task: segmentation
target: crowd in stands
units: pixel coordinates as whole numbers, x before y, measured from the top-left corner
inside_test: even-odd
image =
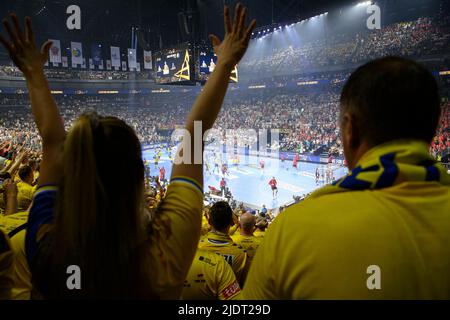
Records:
[[[294,91],[274,91],[263,96],[259,95],[231,94],[227,98],[215,126],[224,135],[220,142],[226,143],[226,130],[235,130],[236,134],[235,138],[237,146],[254,145],[256,137],[248,134],[239,134],[240,130],[280,129],[279,151],[289,151],[304,154],[320,154],[327,153],[339,157],[344,156],[338,127],[339,97],[334,91],[329,90],[321,93],[300,94]],[[191,94],[183,96],[172,94],[133,99],[128,97],[114,98],[105,98],[101,96],[71,96],[57,98],[67,128],[69,128],[76,118],[82,113],[94,110],[101,114],[110,114],[125,119],[136,131],[143,145],[170,142],[172,130],[180,127],[187,116],[189,106],[195,99]],[[33,150],[40,150],[40,141],[38,133],[33,122],[28,100],[20,95],[8,95],[0,99],[1,112],[0,129],[3,139],[16,139],[15,142],[24,143]],[[449,102],[442,103],[443,115],[437,134],[432,146],[432,151],[436,158],[440,159],[449,153],[450,148],[449,127]]]
[[[99,70],[94,71],[92,70],[84,70],[64,68],[48,68],[44,70],[46,75],[49,79],[74,80],[151,80],[153,76],[151,72],[134,72],[106,70],[103,71]],[[0,65],[0,77],[6,77],[21,78],[24,77],[22,73],[16,66]]]
[[[334,67],[354,66],[363,63],[380,56],[397,55],[408,57],[421,57],[448,52],[450,44],[448,25],[429,18],[421,18],[414,21],[398,23],[381,28],[383,29],[350,34],[331,34],[321,39],[312,40],[301,44],[288,43],[283,47],[276,47],[263,55],[259,54],[259,47],[255,47],[255,52],[246,56],[240,65],[240,71],[248,77],[257,78],[261,76],[270,74],[277,75],[312,72],[323,69],[330,70]]]

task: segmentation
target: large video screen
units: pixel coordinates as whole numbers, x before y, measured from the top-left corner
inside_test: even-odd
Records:
[[[155,62],[156,82],[162,84],[175,83],[182,82],[186,82],[191,80],[191,53],[188,44],[184,44],[175,48],[169,49],[155,54]]]
[[[216,66],[217,62],[217,57],[213,50],[214,49],[204,49],[199,51],[198,60],[197,79],[201,81],[207,81],[210,75],[214,70]],[[232,73],[230,78],[230,82],[238,83],[238,71],[236,66]]]

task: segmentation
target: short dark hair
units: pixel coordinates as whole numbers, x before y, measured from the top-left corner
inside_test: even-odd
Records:
[[[21,180],[24,181],[31,173],[32,175],[32,170],[31,166],[27,165],[20,167],[18,174]]]
[[[233,212],[230,206],[227,202],[223,201],[219,201],[214,204],[211,208],[209,213],[210,223],[213,228],[219,231],[225,229],[232,224],[233,220]]]
[[[373,146],[397,139],[416,139],[425,141],[429,144],[435,135],[441,112],[439,90],[436,80],[431,73],[422,65],[414,61],[397,57],[384,57],[370,62],[358,68],[350,77],[344,87],[341,96],[341,118],[345,111],[349,111],[355,118],[355,123],[361,139]]]

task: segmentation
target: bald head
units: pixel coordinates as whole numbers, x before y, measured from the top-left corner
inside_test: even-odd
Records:
[[[256,220],[255,216],[249,213],[245,213],[240,216],[240,224],[241,230],[247,233],[251,234],[254,230],[256,222]]]

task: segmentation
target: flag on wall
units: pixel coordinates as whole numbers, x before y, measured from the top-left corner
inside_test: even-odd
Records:
[[[120,67],[121,66],[120,59],[120,48],[118,47],[113,47],[112,45],[111,50],[111,62],[112,66],[116,67]]]
[[[136,69],[137,66],[136,65],[137,60],[136,59],[136,49],[132,49],[128,48],[127,50],[128,54],[128,66],[130,70],[135,69]]]
[[[82,65],[83,63],[82,44],[78,42],[71,42],[71,50],[72,60],[72,64]]]
[[[102,48],[100,44],[95,43],[91,45],[91,57],[93,61],[94,66],[98,66],[101,64],[102,56]]]
[[[58,64],[62,62],[61,57],[61,47],[60,40],[49,39],[53,42],[53,43],[49,51],[49,59],[51,63],[56,64],[54,63]]]
[[[144,69],[152,69],[152,52],[150,51],[145,51],[144,49]]]

